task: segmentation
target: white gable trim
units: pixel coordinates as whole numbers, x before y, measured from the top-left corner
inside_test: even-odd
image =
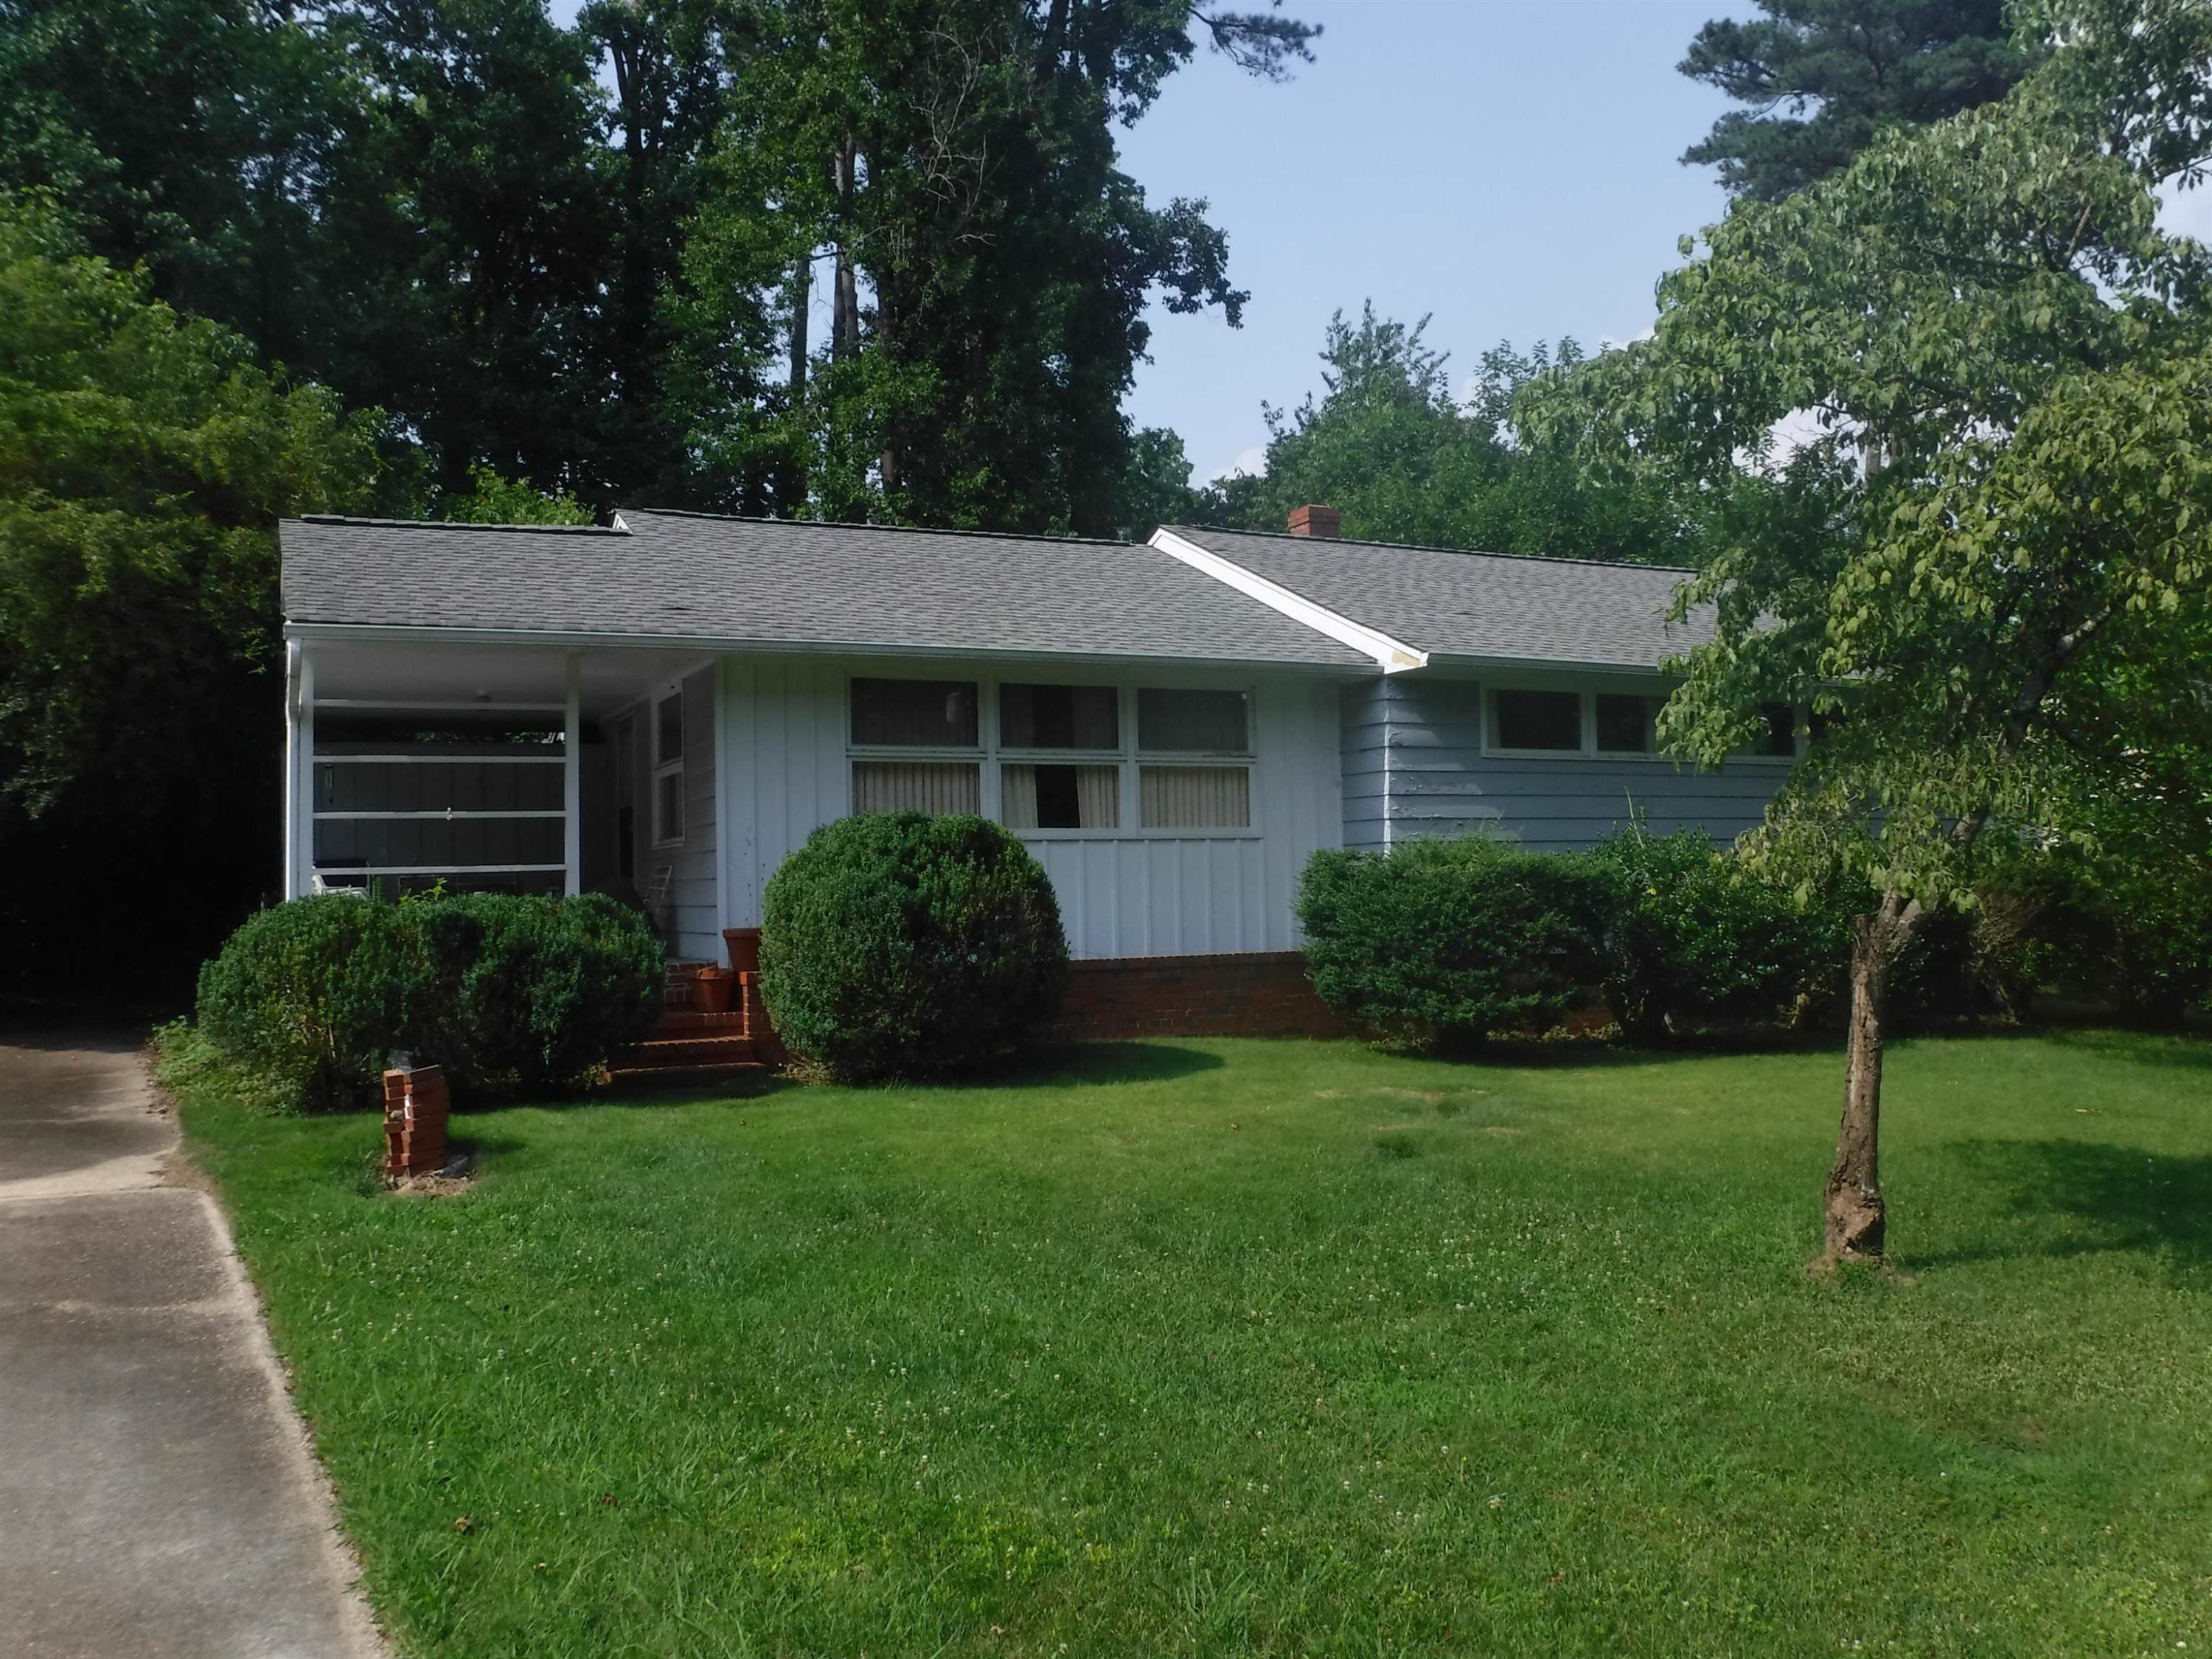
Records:
[[[1149,544],[1184,563],[1256,599],[1283,614],[1375,659],[1385,674],[1425,667],[1429,654],[1316,603],[1224,556],[1197,545],[1164,528],[1155,531]]]

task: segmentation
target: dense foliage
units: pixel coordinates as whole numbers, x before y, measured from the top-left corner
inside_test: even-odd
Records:
[[[1605,939],[1604,994],[1616,1019],[1630,1036],[1650,1042],[1715,1028],[1777,1024],[1838,992],[1848,945],[1848,915],[1857,895],[1828,896],[1828,902],[1800,905],[1790,894],[1751,876],[1698,830],[1686,828],[1663,838],[1632,826],[1599,846],[1592,855],[1614,878]]]
[[[1057,1014],[1067,977],[1067,951],[1055,896],[1046,873],[1018,841],[1000,826],[978,817],[908,812],[858,816],[822,827],[777,870],[764,892],[761,963],[763,998],[778,1037],[813,1069],[848,1080],[919,1076],[979,1066],[1024,1045]]]
[[[1540,1030],[1556,1025],[1601,978],[1612,884],[1608,871],[1589,858],[1528,853],[1490,836],[1406,842],[1382,854],[1325,848],[1310,860],[1301,878],[1297,903],[1310,972],[1320,995],[1355,1029],[1392,1044],[1422,1049],[1448,1049],[1479,1044],[1493,1032]]]
[[[428,902],[410,900],[398,908],[449,912],[461,921],[466,949],[453,973],[454,995],[441,1020],[422,1039],[431,1053],[452,1055],[451,1063],[471,1087],[494,1093],[565,1089],[592,1080],[615,1057],[650,1034],[662,1011],[665,970],[663,947],[645,916],[601,894],[586,894],[571,898],[479,893]]]
[[[2002,97],[2032,61],[2007,26],[2005,0],[1759,0],[1759,19],[1717,19],[1702,27],[1679,67],[1681,73],[1711,85],[1747,107],[1729,112],[1682,159],[1689,164],[1715,164],[1731,193],[1771,201],[1839,170],[1887,127],[1931,123]]]
[[[593,1081],[623,1049],[647,1036],[659,1015],[664,972],[661,946],[645,919],[599,895],[571,898],[488,895],[413,898],[395,905],[343,895],[323,895],[263,909],[239,927],[201,973],[196,1015],[200,1033],[222,1052],[276,1080],[301,1104],[328,1109],[366,1101],[394,1050],[444,1067],[461,1087],[488,1093],[568,1089]]]
[[[1339,313],[1330,322],[1321,355],[1325,395],[1291,411],[1267,410],[1271,434],[1261,473],[1234,475],[1196,494],[1184,511],[1201,523],[1280,532],[1292,507],[1326,503],[1341,510],[1343,535],[1357,538],[1526,555],[1692,564],[1700,561],[1710,510],[1687,510],[1659,478],[1624,469],[1591,476],[1565,444],[1541,441],[1514,425],[1512,404],[1521,388],[1540,375],[1571,370],[1583,358],[1571,338],[1521,355],[1503,344],[1484,355],[1468,398],[1453,392],[1446,356],[1424,343],[1425,320],[1411,326],[1376,316],[1369,304],[1355,325]]]

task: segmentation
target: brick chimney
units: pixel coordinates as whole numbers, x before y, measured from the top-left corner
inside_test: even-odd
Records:
[[[1341,513],[1334,507],[1322,505],[1305,505],[1292,509],[1288,517],[1287,527],[1290,534],[1321,538],[1339,538],[1340,532]]]

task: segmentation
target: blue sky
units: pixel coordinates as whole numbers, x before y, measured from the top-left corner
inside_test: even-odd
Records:
[[[1674,69],[1703,21],[1753,9],[1712,0],[1291,0],[1286,11],[1325,26],[1315,63],[1281,85],[1255,82],[1204,50],[1139,124],[1121,136],[1124,167],[1155,199],[1202,196],[1230,239],[1232,275],[1252,295],[1241,331],[1230,331],[1215,313],[1184,319],[1154,307],[1152,363],[1140,367],[1129,408],[1135,422],[1181,432],[1199,481],[1256,458],[1267,434],[1260,404],[1292,405],[1320,384],[1316,355],[1330,312],[1372,298],[1379,312],[1409,321],[1433,313],[1427,339],[1465,370],[1501,337],[1522,344],[1571,333],[1587,345],[1638,336],[1651,325],[1655,279],[1677,262],[1676,238],[1719,217],[1725,200],[1709,168],[1683,167],[1677,159],[1729,104]]]

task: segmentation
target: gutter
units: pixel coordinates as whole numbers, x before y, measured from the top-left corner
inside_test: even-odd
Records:
[[[1016,651],[986,647],[768,639],[694,635],[650,635],[603,632],[298,622],[287,619],[283,633],[287,641],[349,641],[677,651],[716,654],[824,654],[957,661],[994,660],[1064,664],[1128,664],[1312,674],[1324,678],[1356,678],[1369,672],[1361,665],[1237,657],[1223,659],[1085,652]]]

